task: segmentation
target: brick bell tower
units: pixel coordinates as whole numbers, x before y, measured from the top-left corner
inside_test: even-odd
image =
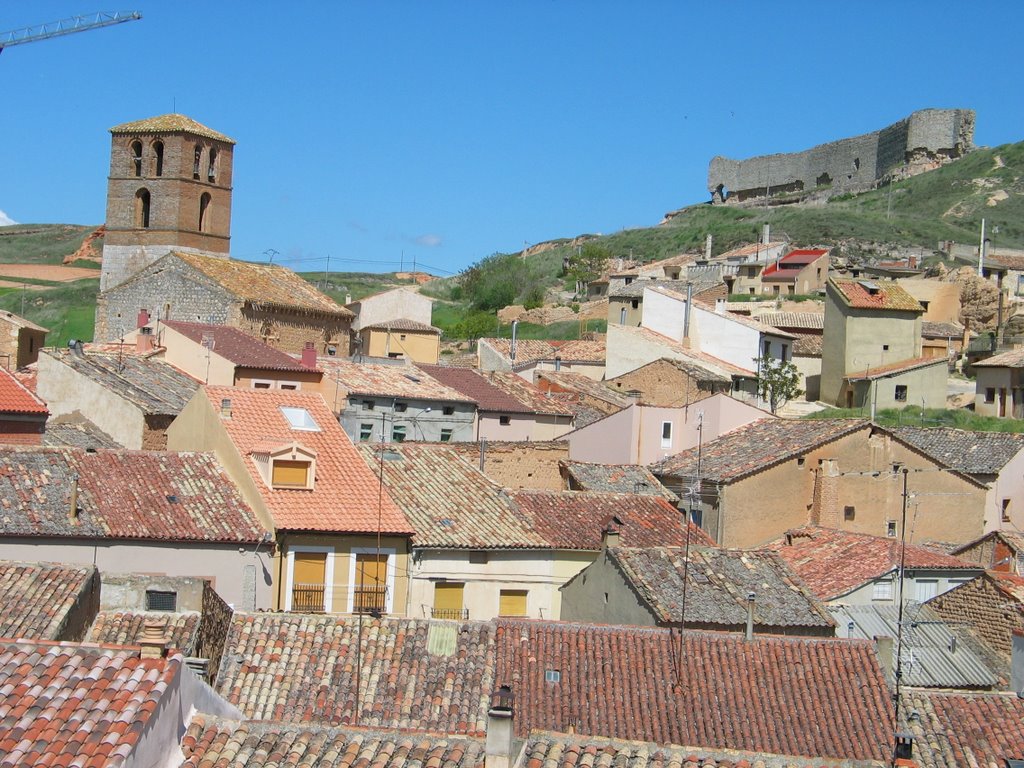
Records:
[[[111,157],[100,290],[105,291],[118,285],[172,250],[203,253],[227,258],[229,254],[233,140],[183,115],[168,114],[112,127]]]

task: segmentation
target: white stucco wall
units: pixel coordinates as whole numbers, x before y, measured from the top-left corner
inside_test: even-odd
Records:
[[[358,331],[363,327],[391,320],[406,319],[430,325],[432,318],[432,299],[401,287],[358,300],[358,314],[352,325],[353,331]]]
[[[255,545],[202,544],[76,540],[67,538],[0,538],[0,560],[55,562],[69,564],[95,564],[101,573],[140,573],[171,576],[183,576],[209,579],[220,596],[238,610],[269,609],[271,605],[273,574],[270,556],[265,545],[254,555]],[[255,582],[255,604],[246,605],[246,577]],[[246,566],[253,567],[247,575]]]
[[[919,601],[922,595],[918,582],[923,580],[928,581],[936,581],[936,595],[946,592],[982,574],[982,570],[970,570],[966,569],[929,571],[908,569],[904,582],[904,599],[910,601]],[[900,594],[895,572],[881,578],[870,581],[846,594],[829,601],[828,604],[861,605],[896,605]],[[887,600],[874,600],[874,583],[889,580],[893,581],[892,598]],[[846,627],[838,627],[837,636],[846,637]]]

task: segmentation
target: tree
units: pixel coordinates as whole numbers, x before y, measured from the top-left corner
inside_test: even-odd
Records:
[[[774,358],[756,358],[755,362],[758,367],[758,395],[763,399],[768,402],[771,413],[775,414],[778,408],[803,392],[799,387],[800,379],[800,373],[792,362],[784,361]]]
[[[567,267],[565,271],[567,275],[575,280],[577,293],[588,283],[600,277],[605,270],[611,255],[607,248],[594,242],[588,242],[583,245],[576,254],[569,257]]]

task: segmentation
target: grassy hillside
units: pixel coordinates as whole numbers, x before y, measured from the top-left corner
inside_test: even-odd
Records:
[[[47,346],[63,346],[71,339],[89,340],[93,339],[96,299],[99,289],[99,278],[61,284],[56,287],[40,290],[9,288],[0,288],[0,310],[10,311],[51,330],[46,339]]]
[[[82,244],[86,237],[96,230],[96,226],[50,224],[34,225],[29,223],[5,227],[0,227],[0,263],[27,263],[60,265],[64,257],[76,252]],[[78,261],[73,266],[99,269],[99,263],[86,261]],[[95,245],[98,249],[102,249],[102,240],[98,240]]]

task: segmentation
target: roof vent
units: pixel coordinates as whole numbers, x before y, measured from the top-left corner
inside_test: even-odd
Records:
[[[230,419],[232,415],[232,402],[230,398],[222,398],[220,404],[220,416],[224,419]]]
[[[871,295],[876,295],[880,293],[881,289],[878,284],[872,281],[865,280],[861,280],[857,282],[861,287]]]

